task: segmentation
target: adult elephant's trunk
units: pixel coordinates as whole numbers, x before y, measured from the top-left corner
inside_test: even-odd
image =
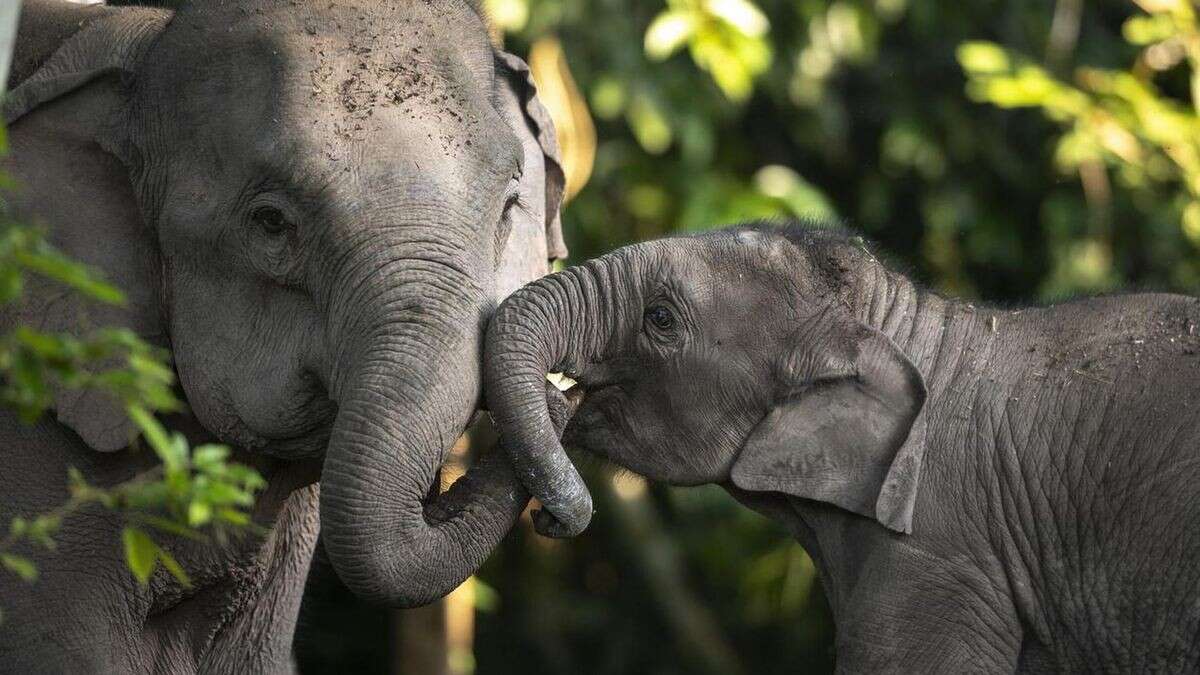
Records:
[[[542,384],[548,372],[578,373],[601,350],[610,345],[615,319],[614,312],[601,310],[609,304],[600,298],[609,262],[594,261],[543,278],[515,292],[499,307],[488,330],[485,377],[489,408],[498,427],[502,432],[520,480],[546,509],[534,519],[540,533],[548,536],[565,537],[577,535],[587,527],[592,514],[592,499],[579,474],[567,456],[551,422]]]
[[[444,263],[401,261],[395,274],[378,269],[344,285],[357,297],[333,299],[330,305],[341,308],[330,320],[343,326],[330,389],[339,407],[324,462],[321,491],[321,520],[325,548],[339,576],[351,590],[364,598],[396,606],[419,606],[443,596],[473,573],[512,526],[529,498],[505,461],[491,452],[445,493],[438,495],[438,468],[472,416],[479,396],[479,343],[485,296],[465,274],[450,280],[455,268]]]

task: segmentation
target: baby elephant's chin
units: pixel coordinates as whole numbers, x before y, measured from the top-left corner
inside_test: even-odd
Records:
[[[589,393],[577,410],[566,428],[562,439],[565,447],[589,453],[605,459],[617,459],[613,452],[620,452],[622,440],[613,427],[600,401]]]

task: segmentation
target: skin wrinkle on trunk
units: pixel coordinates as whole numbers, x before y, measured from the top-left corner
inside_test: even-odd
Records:
[[[329,554],[337,571],[351,589],[365,597],[406,606],[428,602],[446,593],[477,568],[478,547],[463,539],[455,521],[429,522],[422,502],[436,478],[443,451],[470,417],[473,397],[460,390],[475,387],[444,380],[426,389],[421,378],[406,378],[390,357],[378,362],[366,357],[362,370],[375,372],[342,405],[325,463],[321,510]],[[469,401],[452,415],[424,415],[422,410],[448,410],[455,401]],[[417,401],[406,396],[419,388],[423,393]],[[432,370],[438,370],[438,360],[425,361]],[[469,515],[487,517],[486,508]],[[395,382],[382,374],[391,369]]]
[[[568,537],[584,531],[592,515],[592,498],[551,427],[543,387],[546,373],[559,370],[576,375],[615,332],[613,313],[602,313],[597,325],[579,327],[568,319],[587,306],[600,306],[600,277],[606,276],[605,263],[593,261],[539,280],[519,290],[501,305],[489,328],[488,344],[505,344],[505,353],[485,358],[486,391],[498,428],[511,430],[510,458],[526,488],[541,501],[546,510],[534,516],[538,531],[545,536]]]
[[[437,263],[414,270],[412,259],[384,264],[385,273],[360,259],[347,262],[347,282],[332,302],[331,325],[341,323],[330,343],[338,346],[332,355],[331,393],[340,403],[324,462],[320,510],[327,551],[338,574],[353,591],[370,600],[397,606],[423,605],[446,594],[472,574],[518,518],[528,499],[505,462],[479,461],[447,492],[430,499],[444,456],[473,416],[480,388],[477,364],[482,316],[489,302],[477,283]]]

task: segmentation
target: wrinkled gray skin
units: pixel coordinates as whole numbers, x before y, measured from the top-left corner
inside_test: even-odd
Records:
[[[25,2],[5,114],[12,146],[4,167],[21,186],[10,198],[20,218],[40,222],[65,252],[100,269],[130,296],[125,309],[89,304],[51,284],[33,284],[23,307],[0,315],[0,330],[20,322],[80,334],[95,326],[121,325],[170,350],[188,410],[169,422],[188,431],[194,442],[218,440],[237,445],[239,459],[258,465],[270,480],[254,514],[268,535],[212,549],[167,542],[197,585],[187,592],[163,574],[139,589],[122,563],[118,520],[98,510],[67,520],[54,554],[34,552],[42,577],[31,587],[7,577],[0,584],[0,672],[276,671],[286,669],[303,583],[319,527],[334,567],[352,590],[375,601],[412,606],[438,598],[474,571],[515,520],[527,498],[506,462],[489,457],[437,498],[437,468],[477,408],[482,326],[501,297],[547,270],[547,259],[563,255],[556,211],[563,186],[552,131],[519,59],[493,50],[478,10],[463,2],[377,2],[373,0],[203,1],[177,9],[83,7],[47,0]],[[132,431],[112,399],[62,390],[48,419],[30,429],[0,411],[0,520],[49,510],[64,501],[66,468],[75,465],[93,483],[111,486],[149,467],[150,455],[127,449]]]
[[[1191,297],[1149,293],[1084,299],[1044,308],[985,309],[920,290],[844,234],[795,227],[786,237],[767,228],[751,228],[635,245],[535,282],[508,298],[489,327],[485,361],[486,388],[494,417],[525,464],[556,460],[562,448],[543,439],[542,373],[561,369],[577,379],[584,399],[567,429],[566,444],[598,454],[653,479],[680,485],[719,483],[741,501],[789,526],[816,563],[836,621],[838,670],[845,672],[1194,672],[1200,665],[1200,528],[1200,386],[1200,301]],[[578,530],[578,523],[544,522],[551,529]],[[574,496],[547,495],[568,504]]]

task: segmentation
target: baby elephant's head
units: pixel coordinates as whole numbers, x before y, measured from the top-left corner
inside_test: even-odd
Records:
[[[485,373],[488,403],[523,480],[546,508],[536,521],[542,534],[567,537],[583,530],[591,516],[591,498],[549,424],[543,383],[546,372],[561,371],[576,380],[584,398],[563,439],[571,446],[595,453],[650,478],[675,484],[730,483],[745,491],[776,492],[829,503],[876,519],[897,531],[909,531],[923,447],[924,382],[918,370],[890,339],[855,316],[873,294],[886,291],[888,274],[858,240],[829,229],[749,227],[637,244],[542,279],[512,294],[497,312],[488,331]]]

